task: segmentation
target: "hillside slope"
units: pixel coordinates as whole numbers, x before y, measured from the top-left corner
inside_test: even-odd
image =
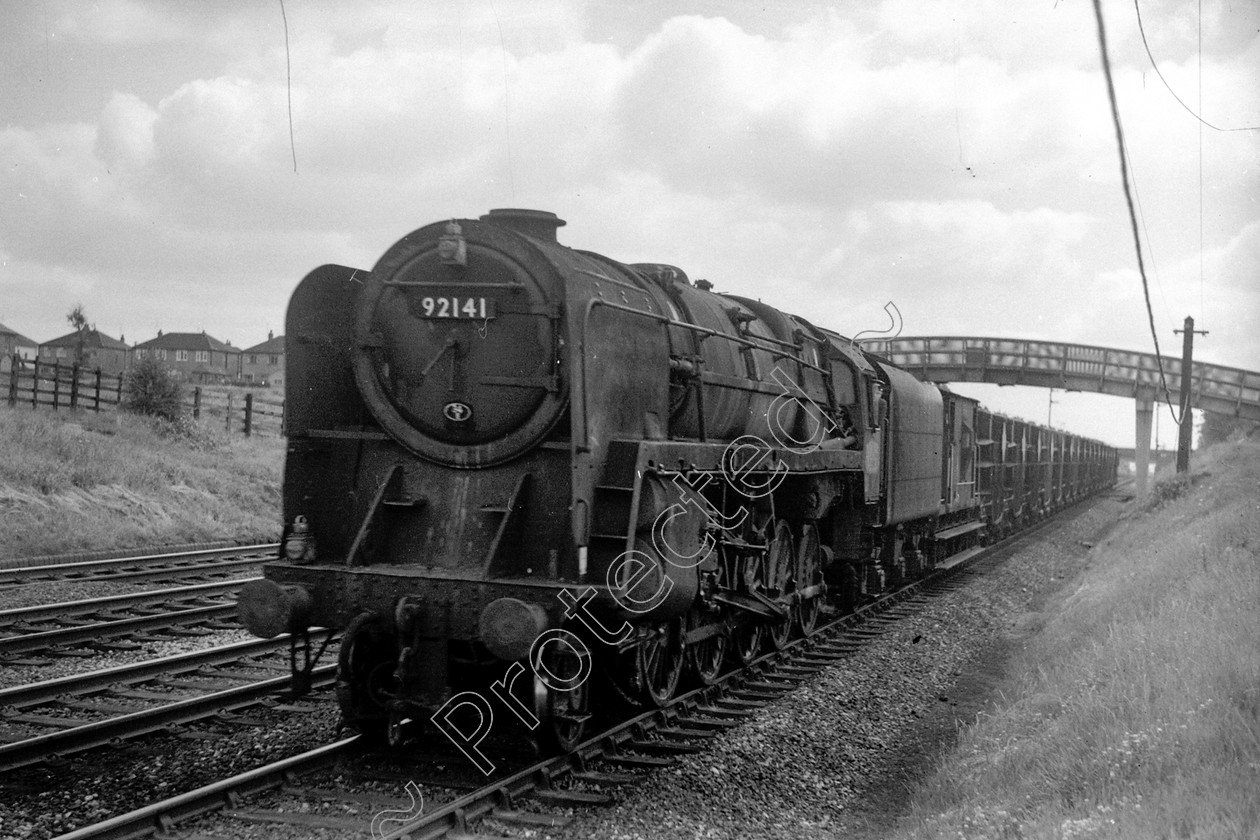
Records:
[[[0,560],[89,550],[142,548],[216,541],[277,540],[280,528],[279,491],[284,448],[281,438],[232,436],[199,425],[191,435],[160,434],[147,420],[127,414],[58,413],[0,406]]]
[[[912,813],[902,821],[898,838],[1254,838],[1260,836],[1260,442],[1245,441],[1219,445],[1195,456],[1190,476],[1160,482],[1151,501],[1137,506],[1092,551],[1089,567],[1064,590],[1062,603],[1008,664],[993,705],[960,734],[956,748],[941,758],[936,770],[912,794]]]

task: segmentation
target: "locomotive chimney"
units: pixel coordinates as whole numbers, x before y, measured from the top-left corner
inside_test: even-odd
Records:
[[[551,212],[531,209],[501,208],[492,210],[480,217],[481,221],[508,227],[522,234],[547,242],[557,242],[556,229],[567,223]]]

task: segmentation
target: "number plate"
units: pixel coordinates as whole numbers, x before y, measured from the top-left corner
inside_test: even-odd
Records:
[[[419,311],[423,317],[438,319],[456,319],[487,320],[495,317],[494,299],[481,296],[450,295],[432,296],[427,295],[419,299]]]

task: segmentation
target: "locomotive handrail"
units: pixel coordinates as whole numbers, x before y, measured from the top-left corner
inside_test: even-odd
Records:
[[[381,280],[382,286],[418,287],[448,288],[461,287],[484,289],[508,289],[517,290],[525,288],[525,284],[518,282],[496,283],[473,283],[465,281],[439,282],[431,281]]]
[[[637,293],[642,293],[643,289],[633,284],[617,278],[608,275],[602,274],[580,267],[573,267],[572,271],[579,274],[583,274],[592,278],[614,284],[634,291]],[[595,256],[587,252],[580,252],[587,256]]]
[[[623,304],[619,304],[601,299],[593,299],[588,302],[586,319],[595,305],[601,305],[622,311],[647,317],[667,325],[686,329],[703,334],[704,338],[719,337],[755,350],[759,350],[778,357],[791,359],[806,367],[825,375],[828,371],[820,366],[786,352],[762,345],[750,339],[683,321],[677,320],[665,315],[638,310]],[[794,344],[770,337],[753,336],[756,340],[778,344],[792,348],[799,352],[803,352],[803,345]],[[584,332],[587,325],[584,318],[583,328]]]
[[[752,336],[756,339],[800,351],[804,349],[802,344],[789,342],[772,337],[762,336]],[[740,333],[745,336],[750,335],[749,333]],[[765,348],[757,348],[760,349],[767,349]],[[779,354],[782,355],[789,355],[787,354]]]
[[[737,344],[743,345],[746,349],[759,350],[776,357],[789,359],[822,374],[826,374],[825,369],[793,354],[757,344],[756,342],[716,331],[710,331],[711,335],[705,337],[722,337]],[[698,330],[709,330],[696,325],[686,324],[685,322],[671,322],[672,325]],[[774,342],[778,343],[777,340],[759,336],[755,336],[758,340]],[[798,345],[785,345],[793,347],[799,352],[804,349]]]
[[[598,305],[639,316],[655,321],[667,327],[673,326],[699,333],[706,337],[719,337],[755,350],[759,350],[777,357],[788,358],[802,366],[818,372],[825,377],[829,371],[802,358],[774,348],[758,344],[750,339],[675,319],[667,315],[642,310],[623,304],[607,301],[601,298],[593,298],[588,301],[583,317],[581,343],[579,347],[581,395],[580,403],[582,420],[581,445],[583,451],[589,451],[589,440],[586,426],[587,412],[586,362],[587,356],[584,351],[591,314]],[[776,339],[753,336],[759,340],[784,343]],[[792,345],[801,355],[804,349],[802,345]]]

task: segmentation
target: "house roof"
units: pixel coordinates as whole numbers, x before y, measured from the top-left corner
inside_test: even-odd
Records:
[[[171,333],[161,334],[155,338],[145,342],[137,344],[134,349],[157,349],[224,352],[237,355],[241,350],[209,336],[204,331],[199,333]]]
[[[126,350],[127,346],[124,342],[104,334],[95,329],[91,329],[84,332],[82,340],[84,347],[119,350]],[[39,346],[53,346],[78,347],[80,336],[78,330],[44,343]]]
[[[242,350],[243,353],[264,354],[283,354],[285,351],[285,337],[282,335],[270,339],[264,342]]]
[[[0,323],[0,336],[9,336],[13,344],[19,344],[34,347],[38,346],[37,342],[33,341],[21,334],[9,328]]]

